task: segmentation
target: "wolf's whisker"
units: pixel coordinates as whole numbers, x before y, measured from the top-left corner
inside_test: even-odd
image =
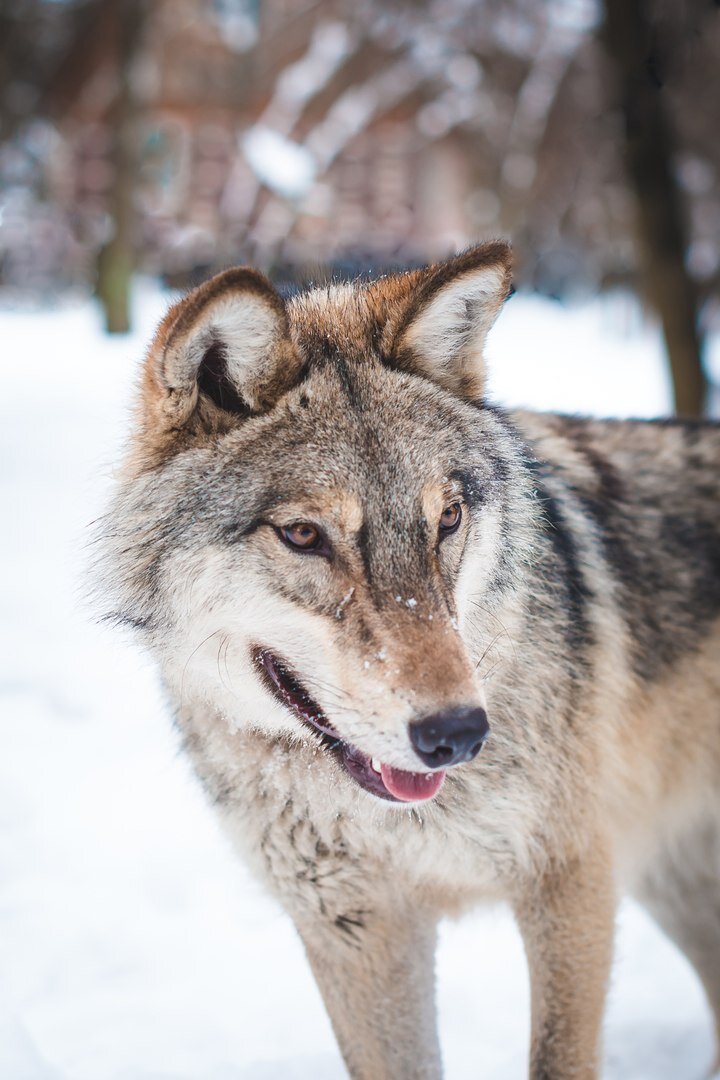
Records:
[[[182,708],[184,691],[185,679],[188,667],[191,661],[198,651],[210,640],[215,636],[222,632],[222,628],[218,628],[217,630],[208,635],[192,650],[185,663],[182,671],[180,691],[180,705]]]
[[[471,604],[488,616],[496,621],[501,628],[502,632],[506,635],[509,642],[513,650],[515,660],[517,663],[518,658],[516,646],[513,638],[500,618],[491,611],[475,600],[471,600]]]

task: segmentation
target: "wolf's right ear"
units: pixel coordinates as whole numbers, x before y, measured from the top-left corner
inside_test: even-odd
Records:
[[[146,421],[177,431],[187,425],[213,430],[225,428],[234,418],[261,413],[270,408],[297,379],[303,364],[290,339],[288,319],[283,299],[260,272],[241,267],[225,270],[187,295],[167,313],[150,348],[143,389]]]

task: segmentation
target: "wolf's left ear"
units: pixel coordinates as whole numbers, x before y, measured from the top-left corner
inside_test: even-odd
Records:
[[[486,337],[511,289],[511,253],[509,245],[501,241],[494,241],[468,250],[449,261],[431,267],[417,279],[409,304],[394,334],[392,361],[397,367],[423,375],[458,396],[477,400],[482,395],[485,378],[483,349]]]

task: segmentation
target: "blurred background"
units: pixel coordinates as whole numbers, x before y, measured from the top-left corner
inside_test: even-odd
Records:
[[[257,264],[289,291],[302,281],[362,275],[433,260],[486,237],[505,236],[515,245],[517,290],[489,337],[490,393],[500,404],[617,416],[720,415],[720,6],[712,0],[117,0],[0,0],[0,504],[5,510],[0,538],[0,1078],[19,1080],[343,1080],[346,1075],[301,946],[290,921],[232,855],[178,745],[154,665],[84,603],[94,527],[113,489],[144,349],[175,293],[233,262]],[[639,907],[622,904],[606,1031],[605,1080],[694,1080],[707,1075],[713,1052],[710,1017],[695,973]],[[530,998],[522,943],[508,912],[481,910],[441,929],[437,971],[441,1036],[448,1080],[516,1080],[526,1072]]]
[[[122,333],[130,327],[129,282],[139,270],[184,287],[231,263],[252,262],[281,283],[386,270],[441,257],[479,238],[506,235],[515,244],[518,288],[566,299],[616,288],[633,291],[662,327],[678,412],[695,416],[714,406],[702,344],[720,320],[720,17],[714,0],[251,0],[0,0],[0,293],[48,299],[64,290],[93,289],[104,306],[107,330]]]

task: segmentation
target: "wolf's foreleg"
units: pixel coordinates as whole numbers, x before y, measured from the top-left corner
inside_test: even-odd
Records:
[[[310,963],[328,1011],[342,1053],[352,1080],[438,1080],[442,1073],[436,1026],[434,991],[434,959],[436,931],[435,920],[398,903],[364,912],[362,916],[344,924],[341,916],[329,923],[297,921]]]
[[[547,873],[515,903],[515,912],[524,941],[529,965],[532,1005],[530,1079],[535,1080],[593,1080],[599,1075],[601,1028],[607,981],[611,962],[615,904],[615,897],[610,864],[602,847],[597,845],[586,856]]]

